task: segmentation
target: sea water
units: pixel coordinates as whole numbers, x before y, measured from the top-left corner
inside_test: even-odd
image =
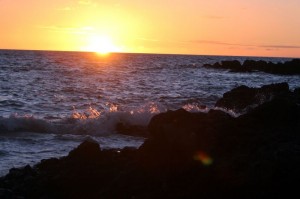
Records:
[[[245,73],[233,73],[226,70],[220,70],[204,68],[202,64],[213,63],[223,60],[238,60],[242,62],[247,59],[281,62],[291,60],[286,58],[233,57],[211,56],[174,55],[138,54],[117,54],[101,55],[94,53],[71,52],[23,51],[1,50],[0,55],[0,176],[6,174],[10,168],[24,166],[28,164],[32,165],[46,158],[63,156],[85,139],[92,138],[99,142],[102,148],[108,148],[139,147],[143,142],[143,138],[121,135],[116,132],[116,124],[121,123],[146,126],[154,115],[169,110],[183,108],[189,111],[203,111],[203,104],[208,108],[213,108],[215,101],[220,98],[224,92],[240,85],[255,87],[271,83],[288,82],[291,89],[300,85],[299,75],[290,76],[269,74],[261,72]]]

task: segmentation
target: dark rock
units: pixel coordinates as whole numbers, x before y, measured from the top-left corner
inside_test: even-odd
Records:
[[[298,105],[294,103],[290,100],[275,98],[275,99],[265,103],[252,110],[247,114],[240,116],[244,120],[250,120],[251,123],[255,123],[255,127],[256,126],[263,128],[266,128],[267,126],[273,129],[275,128],[279,128],[280,127],[290,129],[288,128],[296,125],[300,122],[299,119],[300,115],[299,114],[299,109]]]
[[[233,71],[236,71],[243,70],[242,66],[240,62],[236,60],[232,60],[234,61],[221,61],[221,64],[218,62],[215,63],[211,65],[212,64],[204,64],[203,66],[208,68],[225,69],[229,69]]]
[[[171,111],[158,115],[152,119],[149,125],[150,132],[152,137],[144,143],[139,150],[142,155],[145,165],[156,169],[156,171],[161,171],[157,168],[165,168],[162,172],[169,173],[181,173],[186,170],[194,168],[195,162],[189,158],[193,154],[197,154],[197,151],[205,157],[211,157],[213,164],[209,167],[211,171],[201,168],[198,164],[198,170],[207,174],[203,176],[194,171],[194,175],[199,177],[207,183],[211,180],[215,182],[207,188],[207,193],[213,194],[209,190],[211,186],[227,188],[219,188],[221,194],[217,198],[225,195],[237,198],[255,198],[271,196],[274,197],[283,197],[286,191],[293,193],[297,192],[296,181],[300,174],[300,158],[296,158],[300,154],[299,150],[295,150],[299,145],[300,137],[297,132],[299,132],[300,116],[299,106],[290,99],[289,95],[284,98],[277,97],[253,109],[250,113],[243,115],[238,118],[232,118],[227,114],[220,111],[213,110],[206,114],[202,114],[190,113],[183,110]],[[286,93],[288,88],[286,84],[264,86],[262,90],[279,94]],[[292,164],[288,166],[280,162],[284,159],[288,159]],[[208,160],[201,163],[210,165]],[[200,181],[196,182],[200,184],[204,182]],[[290,145],[292,149],[286,147]],[[191,145],[185,145],[186,142]],[[276,187],[282,187],[278,190]],[[286,182],[289,182],[287,187]]]
[[[241,63],[239,61],[235,60],[231,61],[221,61],[221,64],[223,68],[237,69],[241,67]]]
[[[294,88],[293,95],[295,98],[296,103],[299,105],[300,105],[300,88],[296,88],[295,90]]]
[[[87,139],[76,148],[69,152],[69,156],[68,154],[67,158],[78,162],[84,163],[86,161],[93,161],[98,157],[99,157],[101,153],[101,149],[99,145],[95,140],[91,139]]]
[[[232,117],[222,111],[212,110],[207,114],[205,113],[192,113],[188,112],[183,109],[178,109],[180,110],[166,112],[153,117],[149,124],[150,137],[139,149],[143,163],[146,167],[150,167],[157,170],[161,170],[165,173],[172,171],[183,171],[195,164],[194,157],[199,151],[201,151],[209,154],[213,152],[214,148],[218,143],[220,135],[219,130],[226,131],[231,128],[232,121]]]
[[[0,198],[3,199],[13,199],[14,198],[14,194],[13,193],[10,189],[6,189],[0,188]]]
[[[236,60],[232,61],[222,61],[221,64],[217,62],[214,64],[204,64],[203,66],[208,68],[225,69],[229,70],[232,72],[245,72],[260,71],[273,74],[292,75],[296,75],[300,74],[300,59],[292,59],[294,60],[283,62],[285,63],[276,63],[268,62],[261,60],[257,61],[253,60],[245,60],[243,64]]]
[[[250,68],[256,65],[257,63],[257,61],[251,60],[245,60],[243,64],[243,67],[246,67]]]
[[[213,63],[213,67],[218,68],[222,67],[220,66],[222,65],[218,62],[217,61],[214,65]]]
[[[281,97],[290,95],[289,87],[287,83],[277,83],[279,84],[274,84],[263,86],[260,88],[250,88],[246,86],[240,86],[231,90],[231,91],[224,93],[222,98],[217,101],[215,105],[216,107],[220,107],[232,110],[236,112],[243,112],[246,108],[250,109],[251,107],[252,106],[256,106],[268,101],[274,98],[275,97]]]
[[[209,68],[216,68],[217,69],[222,67],[220,63],[218,62],[217,62],[213,64],[205,64],[202,66]]]
[[[259,61],[255,61],[251,63],[254,64],[248,67],[255,69],[253,70],[264,71],[267,67],[268,63],[266,61],[260,60]]]
[[[26,165],[25,167],[21,168],[13,168],[9,170],[8,176],[12,177],[13,178],[25,178],[27,176],[32,176],[36,174],[35,170],[32,169],[30,165]]]
[[[132,125],[124,123],[118,123],[116,126],[116,131],[120,134],[128,135],[132,136],[145,137],[145,138],[149,136],[149,133],[147,127],[138,125]]]
[[[282,64],[283,63],[274,64],[270,66],[266,72],[268,72],[276,74],[292,75],[293,74],[300,74],[300,59],[294,59],[290,61],[288,61],[286,62]]]
[[[148,127],[150,132],[150,139],[146,141],[140,148],[141,157],[143,162],[146,167],[151,167],[158,170],[162,170],[164,173],[167,170],[180,170],[184,168],[189,164],[192,159],[192,153],[194,152],[196,143],[194,143],[195,139],[194,140],[195,135],[194,130],[198,127],[192,124],[198,118],[193,114],[191,114],[183,109],[180,109],[176,111],[170,111],[154,116],[151,120]]]
[[[234,110],[242,110],[246,107],[253,103],[253,102],[255,99],[256,92],[255,89],[252,89],[246,86],[243,85],[233,89],[230,91],[223,94],[223,98],[219,99],[215,105],[217,107],[221,107]]]
[[[290,92],[287,84],[283,83],[255,88],[251,88],[244,86],[225,94],[223,98],[235,100],[243,107],[253,103],[245,99],[238,101],[241,96],[245,95],[256,100],[255,96],[260,94],[273,96],[245,114],[235,118],[219,110],[211,110],[207,113],[191,113],[181,109],[159,114],[153,117],[148,126],[150,133],[149,137],[139,149],[128,148],[115,150],[101,150],[99,144],[90,140],[85,141],[69,153],[67,157],[44,160],[32,168],[28,166],[18,169],[11,169],[10,173],[0,179],[0,198],[28,198],[32,199],[43,198],[55,199],[70,198],[160,198],[247,198],[293,198],[298,192],[298,187],[300,176],[300,109],[295,96],[299,94],[298,88]]]
[[[284,67],[287,67],[288,72],[286,73],[290,74],[295,73],[300,74],[300,59],[294,59],[290,61],[288,61],[286,62]]]

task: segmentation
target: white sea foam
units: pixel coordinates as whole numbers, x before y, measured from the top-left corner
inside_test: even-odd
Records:
[[[3,117],[0,118],[0,129],[4,132],[14,132],[23,131],[43,133],[66,134],[71,134],[94,135],[98,136],[116,133],[116,126],[120,123],[130,125],[147,126],[153,116],[167,110],[162,105],[151,102],[152,103],[147,103],[140,107],[134,108],[135,109],[124,110],[116,105],[110,103],[108,108],[104,109],[98,109],[90,107],[89,109],[80,112],[75,109],[70,117],[63,118],[63,119],[54,121],[36,118],[30,115],[23,115],[14,114],[7,118]]]
[[[232,117],[236,118],[246,113],[244,112],[235,112],[234,110],[230,109],[223,108],[219,107],[214,107],[213,109],[215,110],[219,110],[224,112],[228,114]]]
[[[201,112],[206,113],[211,109],[205,106],[201,105],[200,105],[196,103],[190,103],[183,105],[182,108],[189,112]]]
[[[13,132],[20,131],[42,132],[49,132],[51,128],[51,125],[46,121],[41,119],[37,119],[32,116],[28,116],[28,115],[21,116],[16,114],[14,114],[9,117],[10,118],[0,117],[0,129],[3,131]]]

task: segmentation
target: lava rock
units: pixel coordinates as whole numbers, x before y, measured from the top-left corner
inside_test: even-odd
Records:
[[[261,60],[257,61],[253,60],[245,60],[243,64],[236,60],[230,61],[221,61],[221,64],[217,62],[213,64],[205,64],[202,66],[209,68],[222,69],[226,69],[231,71],[232,72],[247,72],[260,71],[273,74],[292,75],[299,75],[300,73],[300,59],[292,59],[291,61],[287,61],[283,63],[276,63],[268,62]]]
[[[280,83],[276,84],[272,84],[263,86],[260,88],[250,88],[246,86],[243,85],[233,89],[230,91],[223,94],[223,97],[216,102],[215,106],[235,111],[236,112],[243,112],[246,108],[251,109],[251,106],[256,106],[264,103],[265,102],[269,101],[275,97],[282,97],[290,95],[291,93],[289,89],[289,85],[286,83]]]
[[[119,122],[116,126],[116,131],[120,134],[132,136],[142,137],[146,138],[150,135],[149,134],[148,130],[146,126],[136,125],[132,125]]]
[[[0,178],[0,198],[23,198],[38,199],[42,198],[55,199],[72,198],[79,199],[88,198],[92,199],[101,198],[139,198],[143,199],[154,198],[203,198],[207,199],[228,198],[252,198],[291,198],[298,194],[298,187],[300,176],[300,110],[297,96],[299,92],[297,88],[292,92],[288,90],[288,84],[284,84],[269,85],[257,88],[242,87],[223,95],[228,101],[236,100],[240,107],[248,106],[254,101],[238,100],[243,96],[256,100],[255,96],[261,93],[272,96],[243,115],[235,118],[219,110],[211,110],[207,113],[192,113],[181,109],[159,114],[153,117],[148,125],[149,137],[139,149],[128,148],[111,150],[101,150],[99,144],[92,140],[85,141],[65,157],[45,160],[33,167],[28,166],[17,169],[11,169],[9,174]]]
[[[68,158],[73,159],[88,160],[98,156],[101,152],[101,150],[100,146],[96,141],[92,139],[87,139],[89,140],[86,140],[82,143],[76,148],[69,152]]]

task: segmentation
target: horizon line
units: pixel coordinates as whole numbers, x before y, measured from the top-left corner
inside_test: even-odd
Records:
[[[158,53],[152,52],[154,53],[146,52],[111,52],[108,54],[140,54],[159,55],[173,55],[192,56],[216,56],[223,57],[245,57],[264,58],[284,58],[299,59],[300,57],[286,56],[267,56],[249,55],[231,55],[227,54],[223,55],[213,54],[196,54],[178,53]],[[11,49],[0,48],[0,51],[34,51],[53,52],[69,52],[88,53],[96,53],[98,52],[90,51],[70,50],[54,50],[36,49],[15,49],[11,48]]]

